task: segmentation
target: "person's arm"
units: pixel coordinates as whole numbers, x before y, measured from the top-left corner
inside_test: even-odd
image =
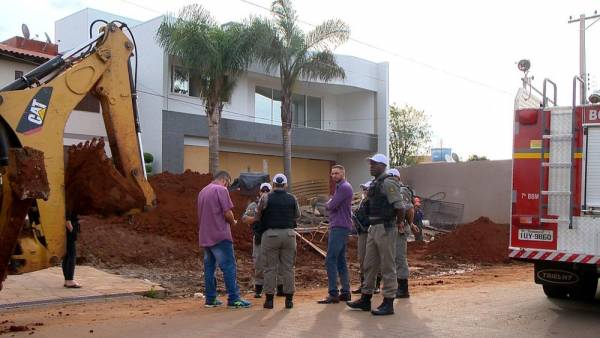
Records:
[[[401,207],[402,208],[395,208],[396,216],[396,225],[398,229],[399,233],[404,233],[404,220],[406,215],[405,210],[405,209]]]
[[[233,208],[233,203],[226,188],[217,190],[218,198],[219,202],[224,213],[224,219],[232,226],[236,226],[237,222],[234,215],[232,210]]]
[[[260,221],[262,216],[262,212],[264,211],[267,206],[268,200],[268,194],[266,194],[262,196],[259,201],[254,219],[256,220],[254,221]]]
[[[295,220],[297,220],[301,217],[301,213],[300,209],[299,204],[296,198],[294,196],[295,202]]]
[[[242,222],[244,222],[244,223],[249,225],[255,222],[255,217],[251,216],[244,215],[242,218]]]
[[[343,184],[337,189],[332,199],[328,202],[326,206],[327,210],[335,210],[340,207],[340,205],[350,197],[351,199],[352,192],[352,188],[347,186],[348,185]]]
[[[237,222],[235,219],[232,209],[229,209],[224,215],[225,219],[230,225],[230,226],[234,226],[238,223]]]
[[[249,225],[255,222],[255,217],[257,204],[253,202],[247,208],[243,216],[242,215],[242,220],[244,223]]]
[[[68,218],[66,221],[66,227],[69,232],[73,232],[74,228],[70,220]]]

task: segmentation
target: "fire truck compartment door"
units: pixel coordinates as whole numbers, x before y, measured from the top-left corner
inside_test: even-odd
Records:
[[[587,162],[587,172],[585,180],[586,188],[586,205],[589,207],[600,207],[600,127],[589,127],[588,131],[586,160]]]

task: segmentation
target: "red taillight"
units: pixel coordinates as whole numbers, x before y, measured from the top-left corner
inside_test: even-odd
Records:
[[[520,216],[519,219],[519,223],[522,224],[533,224],[533,217],[531,216]]]

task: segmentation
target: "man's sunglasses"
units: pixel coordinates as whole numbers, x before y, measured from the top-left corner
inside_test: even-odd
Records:
[[[259,191],[262,192],[270,192],[270,189],[265,187],[266,188],[263,188]]]

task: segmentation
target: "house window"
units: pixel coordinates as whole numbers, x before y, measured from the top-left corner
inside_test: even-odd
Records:
[[[315,97],[307,96],[307,126],[309,127],[321,129],[322,127],[322,111],[321,98]]]
[[[197,97],[200,96],[199,92],[199,88],[200,82],[198,76],[191,76],[189,71],[183,67],[174,65],[173,64],[171,74],[171,92],[182,95]]]
[[[294,127],[308,127],[322,129],[322,123],[321,98],[297,94],[292,94],[292,119]],[[257,86],[255,90],[255,122],[277,125],[281,125],[281,91],[274,89]]]
[[[24,75],[23,71],[15,70],[14,73],[15,78],[14,76],[14,78],[15,80],[20,78]]]

